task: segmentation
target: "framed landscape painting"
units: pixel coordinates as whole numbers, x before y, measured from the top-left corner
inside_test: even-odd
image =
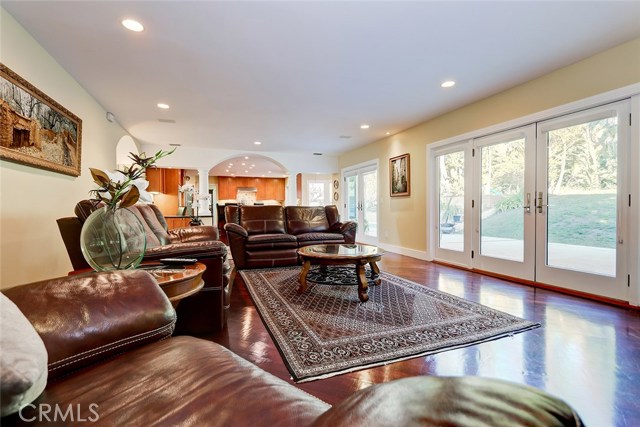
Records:
[[[390,159],[390,192],[391,197],[406,196],[410,196],[410,155],[407,153]]]
[[[0,158],[6,160],[26,165],[74,176],[80,176],[82,121],[76,116],[1,63],[0,64]]]

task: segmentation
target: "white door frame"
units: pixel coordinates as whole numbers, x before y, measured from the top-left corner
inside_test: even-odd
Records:
[[[356,241],[377,246],[379,240],[380,232],[379,209],[380,205],[380,184],[379,161],[380,160],[376,159],[346,167],[341,170],[342,194],[342,202],[340,207],[341,215],[344,219],[348,218],[347,203],[348,189],[346,183],[346,177],[355,174],[358,176],[358,181],[360,181],[360,175],[363,173],[375,170],[377,174],[377,186],[376,190],[377,194],[377,204],[378,208],[376,212],[377,232],[377,236],[374,238],[365,235],[362,227],[358,226],[356,237]],[[358,193],[358,204],[362,202],[362,195]],[[360,218],[364,215],[359,212],[358,217]]]

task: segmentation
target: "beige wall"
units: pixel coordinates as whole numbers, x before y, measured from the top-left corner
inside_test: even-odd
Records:
[[[640,38],[626,43],[521,85],[420,124],[412,128],[350,152],[339,157],[340,169],[377,158],[380,163],[379,175],[380,243],[401,248],[408,252],[424,253],[427,244],[426,229],[427,214],[426,197],[426,146],[431,143],[528,115],[632,84],[640,82]],[[411,197],[389,198],[389,158],[408,152],[411,156]]]
[[[75,204],[86,196],[93,187],[88,167],[111,170],[115,168],[117,141],[127,133],[117,123],[110,123],[105,119],[106,112],[5,10],[0,8],[0,61],[59,103],[82,119],[82,140],[81,177],[73,177],[0,160],[0,287],[4,288],[28,282],[67,274],[71,266],[56,224],[56,218],[72,215]]]

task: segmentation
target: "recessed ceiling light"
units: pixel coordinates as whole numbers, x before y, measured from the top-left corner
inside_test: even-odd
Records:
[[[391,133],[387,131],[385,134],[388,135],[392,134]]]
[[[229,163],[229,167],[233,166],[233,163]]]
[[[255,145],[260,145],[263,143],[259,141],[255,141],[254,144]]]
[[[273,173],[271,172],[273,171],[268,171],[269,174]]]
[[[164,103],[158,103],[157,106],[158,108],[163,109],[168,109],[171,107],[168,104]]]
[[[247,164],[244,162],[242,162],[241,165],[244,166]]]
[[[247,160],[250,158],[247,156],[245,156],[244,159]]]
[[[441,87],[445,88],[449,88],[454,86],[456,83],[455,81],[450,80],[443,82],[441,85]]]
[[[248,173],[248,170],[245,170],[245,173]]]
[[[144,26],[139,22],[135,20],[131,19],[125,19],[120,23],[126,28],[131,31],[136,32],[140,32],[144,30]]]
[[[369,129],[370,126],[367,124],[363,124],[359,127],[362,129]]]
[[[228,169],[224,171],[228,173],[230,171]]]

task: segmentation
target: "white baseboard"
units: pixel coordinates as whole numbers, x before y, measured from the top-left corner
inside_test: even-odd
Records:
[[[427,261],[431,261],[428,256],[426,251],[423,251],[392,245],[385,243],[378,243],[377,246],[387,251],[407,256],[418,259]]]

